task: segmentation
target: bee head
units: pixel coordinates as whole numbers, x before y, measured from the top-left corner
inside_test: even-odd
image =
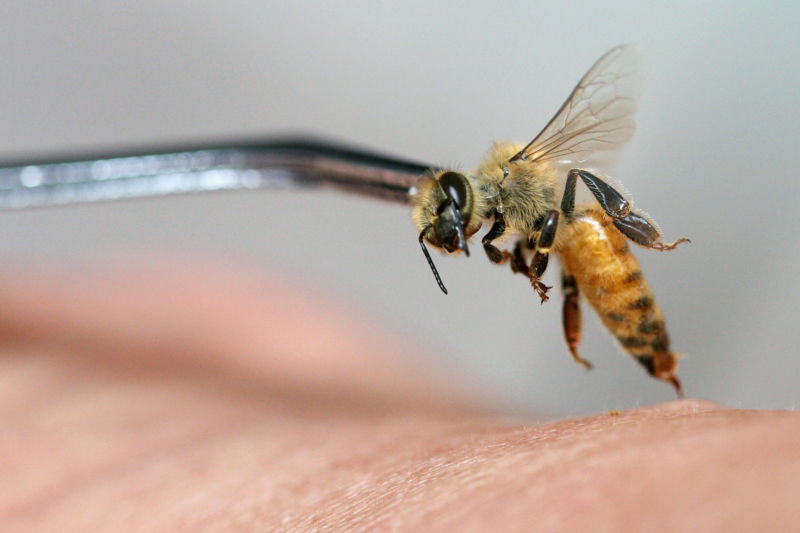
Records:
[[[419,237],[420,245],[439,286],[443,292],[447,293],[425,244],[426,241],[433,246],[451,252],[462,251],[469,255],[467,238],[478,230],[480,224],[471,223],[473,208],[473,192],[468,180],[463,174],[452,171],[443,171],[421,178],[412,201],[412,216],[420,232]]]

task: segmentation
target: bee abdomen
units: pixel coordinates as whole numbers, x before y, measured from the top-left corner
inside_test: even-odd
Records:
[[[612,333],[623,349],[633,356],[653,377],[673,381],[678,359],[669,350],[669,340],[663,315],[644,276],[623,235],[616,229],[607,215],[597,210],[586,210],[562,228],[557,249],[567,271],[573,275],[583,294],[596,311],[607,329]]]

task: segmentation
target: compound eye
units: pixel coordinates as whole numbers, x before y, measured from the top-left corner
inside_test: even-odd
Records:
[[[438,180],[440,185],[448,198],[453,201],[457,208],[462,209],[464,208],[467,198],[467,183],[465,177],[461,174],[450,171],[441,175]]]

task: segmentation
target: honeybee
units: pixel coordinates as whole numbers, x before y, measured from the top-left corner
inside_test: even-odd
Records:
[[[645,248],[662,251],[673,250],[678,244],[689,241],[685,236],[666,244],[658,227],[648,215],[634,208],[630,199],[586,163],[601,152],[612,153],[631,138],[634,128],[633,118],[641,85],[641,61],[637,48],[624,44],[607,52],[590,68],[546,127],[526,146],[510,142],[495,143],[483,163],[471,175],[445,169],[428,172],[419,179],[411,195],[412,218],[419,232],[419,243],[441,291],[448,293],[427,249],[427,244],[449,253],[469,253],[468,241],[485,224],[492,224],[480,243],[492,264],[509,263],[512,271],[526,276],[543,303],[548,300],[549,287],[541,281],[552,253],[559,257],[563,295],[563,326],[566,343],[574,360],[589,369],[593,366],[578,353],[581,331],[580,293],[593,307],[623,349],[635,358],[651,376],[672,384],[679,396],[683,394],[676,374],[677,356],[671,350],[663,316],[629,246],[629,241]],[[579,179],[594,197],[586,202],[576,202],[576,189]],[[513,246],[505,250],[496,244],[504,237],[512,237]]]

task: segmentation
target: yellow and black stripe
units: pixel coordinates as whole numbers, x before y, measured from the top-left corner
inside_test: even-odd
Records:
[[[559,228],[559,236],[556,248],[566,270],[574,279],[581,292],[594,308],[604,324],[615,337],[624,350],[633,356],[654,377],[670,382],[680,391],[680,385],[674,374],[677,368],[677,358],[669,349],[669,340],[663,316],[635,258],[631,252],[625,237],[614,225],[611,218],[601,210],[589,209],[575,214],[573,220]]]

